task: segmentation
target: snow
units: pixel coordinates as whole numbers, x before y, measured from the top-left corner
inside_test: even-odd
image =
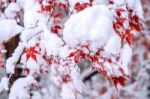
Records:
[[[111,12],[110,12],[108,7],[103,5],[98,5],[100,6],[94,6],[86,9],[78,13],[73,15],[69,18],[65,24],[65,27],[63,31],[63,37],[65,41],[66,41],[69,46],[74,47],[79,44],[84,44],[89,41],[94,46],[99,46],[97,47],[104,45],[113,33],[112,28],[112,19]],[[73,27],[75,28],[72,28]],[[100,28],[97,28],[98,27]]]
[[[30,93],[29,92],[31,88],[32,88],[34,84],[37,84],[36,80],[34,80],[34,78],[30,75],[24,78],[21,78],[15,81],[13,85],[10,90],[9,98],[7,99],[17,99],[15,98],[20,99],[26,99],[30,98]]]
[[[8,82],[9,84],[8,79],[7,77],[3,77],[1,80],[0,85],[0,94],[3,90],[7,91],[9,89],[8,86]]]
[[[73,92],[73,87],[71,83],[69,84],[65,84],[63,88],[62,87],[62,91],[61,95],[62,93],[62,98],[65,99],[75,99],[74,91],[73,93],[72,90]],[[69,92],[69,96],[68,94]]]
[[[136,15],[138,15],[140,19],[141,19],[145,18],[143,16],[143,11],[141,3],[141,0],[126,0],[126,4],[127,3],[129,8],[135,9]]]
[[[10,19],[14,19],[18,17],[20,12],[20,8],[17,3],[11,2],[13,3],[9,3],[8,7],[5,9],[4,13],[6,17]]]
[[[19,60],[20,56],[22,53],[24,49],[25,45],[25,43],[21,43],[21,41],[18,46],[15,50],[11,57],[7,59],[6,64],[6,69],[7,73],[13,73],[14,75],[14,71],[17,61]]]
[[[68,63],[64,61],[60,61],[63,63],[59,63],[62,65],[52,65],[51,68],[51,78],[54,82],[56,85],[61,87],[61,91],[60,95],[61,95],[63,99],[75,99],[76,97],[81,95],[83,91],[83,84],[81,80],[79,78],[80,71],[79,73],[78,68],[72,61],[71,65],[64,66],[66,65],[64,64]],[[63,83],[62,76],[66,76],[64,75],[70,75],[70,79],[71,77],[70,81],[64,82]],[[69,96],[68,94],[69,92]]]
[[[30,57],[29,59],[26,63],[26,69],[27,67],[30,71],[30,74],[39,73],[40,68],[38,64],[36,63],[37,62],[32,59]]]
[[[32,99],[42,99],[42,98],[39,92],[33,92],[33,94]]]
[[[115,6],[123,5],[125,1],[126,0],[115,0],[114,3],[115,1]]]
[[[4,27],[0,29],[0,36],[1,34],[0,39],[2,41],[6,41],[13,37],[14,36],[20,33],[23,29],[24,28],[18,25],[17,24],[15,20],[7,19],[3,19],[5,20],[0,20],[0,27]]]
[[[23,30],[20,36],[21,41],[26,43],[35,36],[43,32],[42,27],[43,26],[32,26],[34,27],[25,28],[24,31]]]
[[[23,0],[16,0],[16,3],[22,8],[23,8],[24,11],[31,9],[31,7],[33,7],[36,2],[35,0],[25,0],[27,1]]]
[[[64,59],[69,56],[69,54],[71,51],[68,46],[63,46],[62,48],[61,46],[59,53],[60,57]]]
[[[99,61],[104,62],[104,66],[99,66],[99,64],[94,64],[93,66],[97,68],[106,70],[109,77],[110,76],[112,75],[119,76],[122,74],[120,70],[119,71],[120,65],[127,75],[129,74],[128,69],[127,67],[130,61],[132,55],[132,51],[130,46],[126,44],[122,44],[121,38],[115,32],[112,28],[112,13],[108,8],[107,6],[103,5],[97,5],[99,6],[95,6],[87,8],[84,10],[76,14],[73,14],[68,20],[65,24],[65,27],[63,33],[63,38],[66,43],[67,41],[68,46],[72,48],[76,48],[79,45],[86,45],[88,42],[91,46],[90,50],[95,51],[99,48],[103,47],[104,45],[104,51],[102,55],[100,56],[106,57],[110,57],[112,61],[112,63],[106,62],[102,59],[99,59]],[[124,3],[124,1],[116,1],[116,5],[120,5]],[[121,57],[121,60],[120,61],[116,61],[115,57],[113,56],[117,56]],[[124,45],[124,47],[122,48],[120,47]],[[80,21],[80,22],[78,21],[79,19]],[[121,56],[118,55],[122,54],[121,55]],[[125,54],[128,53],[127,55]]]
[[[80,80],[79,77],[79,72],[74,68],[72,68],[71,72],[71,76],[73,77],[70,77],[74,79],[72,79],[73,81],[63,85],[62,91],[61,95],[63,99],[76,99],[77,95],[83,95],[80,93],[83,93],[83,86],[84,86]],[[67,94],[70,93],[69,95]]]
[[[43,44],[45,48],[48,55],[52,55],[57,56],[59,55],[60,49],[63,44],[62,40],[56,35],[51,33],[47,30],[47,31],[44,32],[43,38],[44,40],[43,39]]]
[[[25,29],[22,33],[20,37],[21,41],[18,46],[15,50],[11,57],[8,58],[6,62],[6,69],[7,73],[14,73],[14,69],[16,65],[17,62],[22,54],[24,49],[27,45],[27,42],[33,37],[39,33],[41,33],[42,32],[40,27],[36,27],[36,28],[29,29]],[[28,35],[29,34],[31,35]]]
[[[120,55],[119,58],[120,56],[120,61],[117,61],[112,58],[111,57],[112,61],[116,64],[105,62],[105,67],[107,70],[108,72],[109,70],[108,74],[109,76],[113,75],[117,76],[121,76],[122,75],[122,71],[119,70],[122,69],[123,69],[124,74],[128,75],[130,74],[128,68],[128,66],[131,60],[132,56],[132,51],[131,47],[127,44],[124,44],[122,49],[121,47],[121,41],[119,37],[118,36],[117,34],[116,36],[112,37],[105,47],[104,48],[105,52],[104,53],[109,56],[110,55]]]
[[[5,19],[5,18],[4,14],[0,12],[0,20]]]
[[[120,37],[116,34],[114,34],[109,40],[104,48],[104,51],[109,54],[118,54],[120,51],[121,45],[121,41]]]
[[[19,0],[18,2],[21,6],[22,4],[22,6],[24,10],[24,20],[23,18],[24,22],[24,26],[27,28],[37,26],[42,26],[46,21],[47,23],[47,19],[50,17],[48,15],[42,14],[37,11],[40,11],[41,10],[40,5],[37,1],[36,3],[35,0],[28,0],[25,2]],[[21,5],[20,3],[21,1]]]
[[[132,55],[132,51],[131,47],[127,44],[125,44],[121,52],[122,67],[121,65],[121,67],[126,71],[124,72],[128,74],[128,67],[127,67],[129,63],[131,60]]]

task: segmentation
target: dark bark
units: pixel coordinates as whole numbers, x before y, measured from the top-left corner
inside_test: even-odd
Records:
[[[19,41],[19,35],[16,35],[16,36],[12,38],[8,41],[5,43],[5,47],[7,51],[6,55],[6,59],[8,59],[10,56],[11,58],[11,56],[18,45]]]
[[[91,80],[91,78],[95,75],[99,73],[96,71],[94,71],[92,72],[86,76],[84,77],[83,82],[85,82],[89,80]]]
[[[19,37],[19,35],[15,35],[17,36],[11,38],[10,40],[5,43],[5,47],[7,51],[6,55],[6,59],[9,59],[7,58],[11,57],[18,45],[20,40]],[[23,76],[21,76],[22,70],[22,68],[18,68],[16,67],[14,71],[16,72],[13,74],[8,74],[8,78],[10,75],[9,83],[10,88],[11,86],[14,82],[15,81],[19,78]],[[17,63],[19,63],[18,61]]]

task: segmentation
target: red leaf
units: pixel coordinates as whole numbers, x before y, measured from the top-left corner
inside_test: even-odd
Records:
[[[64,75],[63,74],[62,79],[64,83],[68,83],[71,79],[70,75],[66,74],[67,75]]]
[[[80,56],[83,58],[85,58],[85,53],[82,51],[80,51]]]
[[[56,18],[60,16],[60,13],[56,12],[53,14],[52,13],[52,17]]]
[[[78,63],[79,62],[79,58],[77,57],[74,58],[75,63]]]
[[[34,49],[37,47],[29,47],[31,48],[27,48],[24,52],[26,55],[27,62],[30,57],[36,61],[37,61],[36,57],[37,56],[35,55],[40,53],[36,50]]]
[[[118,76],[118,81],[120,85],[124,87],[125,85],[126,79],[125,78],[120,76],[119,78]]]
[[[116,10],[117,15],[120,17],[123,11],[124,13],[125,11],[125,10],[121,8],[120,8]]]
[[[121,36],[121,40],[124,41],[125,35],[126,34],[122,34]]]
[[[26,55],[27,62],[30,57],[30,54],[28,52]]]
[[[122,74],[125,74],[125,72],[123,68],[121,66],[119,69]]]
[[[69,57],[71,57],[75,56],[75,53],[73,52],[69,54]]]
[[[128,28],[126,31],[126,38],[125,39],[129,45],[130,45],[132,41],[132,37],[131,32]]]
[[[33,60],[37,61],[36,55],[34,54],[31,55],[31,56]]]
[[[93,62],[97,62],[99,58],[98,57],[97,55],[93,55],[95,56],[90,57],[92,61]]]
[[[44,9],[47,13],[48,12],[51,11],[52,7],[48,5],[49,6],[45,6]]]
[[[31,52],[35,54],[39,54],[39,53],[36,49],[35,51],[35,47],[30,47]]]
[[[121,86],[125,86],[126,80],[124,77],[120,76],[118,77],[113,77],[111,78],[114,83],[114,84],[117,89],[117,85],[120,84]]]
[[[118,83],[118,78],[117,77],[113,77],[112,79],[114,83],[115,87],[117,87]]]
[[[135,16],[130,16],[130,26],[136,30],[137,31],[141,32],[143,27],[142,26],[140,22],[140,18],[138,16],[134,15]]]
[[[78,11],[82,11],[83,10],[89,6],[91,6],[91,4],[90,3],[86,3],[80,4],[78,1],[75,5],[74,9]]]
[[[58,34],[59,33],[59,29],[63,29],[62,28],[60,25],[56,25],[52,27],[51,30],[52,32]]]
[[[75,5],[75,7],[74,7],[77,11],[80,10],[80,3],[78,1]]]

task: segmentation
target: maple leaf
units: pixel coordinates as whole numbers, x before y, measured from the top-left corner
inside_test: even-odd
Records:
[[[117,77],[111,77],[111,79],[113,82],[117,90],[117,86],[118,84],[124,87],[126,82],[126,78],[125,78],[121,76]]]
[[[78,10],[76,11],[81,11],[81,6],[79,2],[78,1],[75,5],[74,9]]]
[[[97,55],[93,55],[95,56],[91,56],[90,58],[92,62],[97,62],[99,58]]]
[[[122,18],[118,18],[115,20],[117,20],[116,24],[120,25],[119,26],[123,27],[123,23],[124,23],[126,19]]]
[[[121,8],[120,8],[116,10],[117,15],[120,17],[123,11],[124,13],[125,11],[125,10]]]
[[[59,25],[54,25],[51,29],[52,32],[57,34],[58,35],[60,29],[61,29],[63,28]]]
[[[91,6],[91,3],[86,3],[80,4],[78,1],[75,5],[74,9],[78,11],[78,12],[83,10],[88,7]]]
[[[51,13],[52,7],[53,6],[47,5],[49,6],[45,6],[44,9],[46,12],[50,11]]]
[[[72,57],[76,55],[75,54],[74,52],[71,52],[68,57]]]
[[[56,18],[60,17],[60,13],[56,12],[53,12],[55,13],[52,13],[52,17]]]
[[[79,51],[79,54],[81,58],[85,59],[86,58],[86,54],[82,51]]]
[[[65,75],[64,76],[63,74],[62,79],[64,83],[68,83],[71,79],[71,76],[67,74]]]
[[[128,44],[130,45],[132,42],[132,37],[131,30],[127,29],[126,31],[126,35],[125,39]]]
[[[35,48],[37,47],[29,47],[31,48],[27,48],[24,53],[26,53],[26,56],[27,62],[29,58],[31,58],[36,61],[37,61],[36,54],[40,54],[39,53]]]
[[[142,28],[143,28],[141,24],[140,23],[140,18],[138,16],[134,15],[135,16],[130,16],[130,22],[129,22],[131,27],[135,29],[135,30],[140,32],[141,30],[142,32]]]

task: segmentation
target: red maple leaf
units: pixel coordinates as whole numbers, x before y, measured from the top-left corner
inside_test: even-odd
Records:
[[[70,75],[66,74],[67,75],[64,75],[63,74],[62,79],[64,83],[68,83],[71,79]]]
[[[130,16],[130,22],[129,22],[131,27],[135,29],[135,30],[140,32],[141,30],[142,32],[142,28],[143,28],[140,22],[140,18],[138,16],[134,15],[135,16]]]
[[[31,58],[36,61],[37,61],[36,54],[40,54],[39,53],[35,48],[37,47],[31,47],[26,49],[25,49],[24,53],[26,53],[26,59],[29,60],[27,59]]]
[[[75,52],[71,52],[68,57],[74,57],[75,56]]]
[[[123,11],[124,13],[125,11],[125,10],[121,8],[120,8],[116,10],[117,15],[120,17]]]
[[[126,82],[126,78],[121,76],[117,77],[111,77],[111,79],[113,82],[116,88],[117,88],[117,85],[120,85],[124,87]]]
[[[58,35],[59,34],[59,30],[63,28],[59,25],[54,25],[51,29],[52,32],[57,34]]]
[[[127,29],[126,31],[126,35],[125,39],[128,44],[130,45],[132,42],[132,36],[131,32],[132,30]]]
[[[75,5],[74,9],[78,11],[78,12],[83,10],[88,7],[91,6],[91,3],[86,3],[80,4],[78,1]]]

